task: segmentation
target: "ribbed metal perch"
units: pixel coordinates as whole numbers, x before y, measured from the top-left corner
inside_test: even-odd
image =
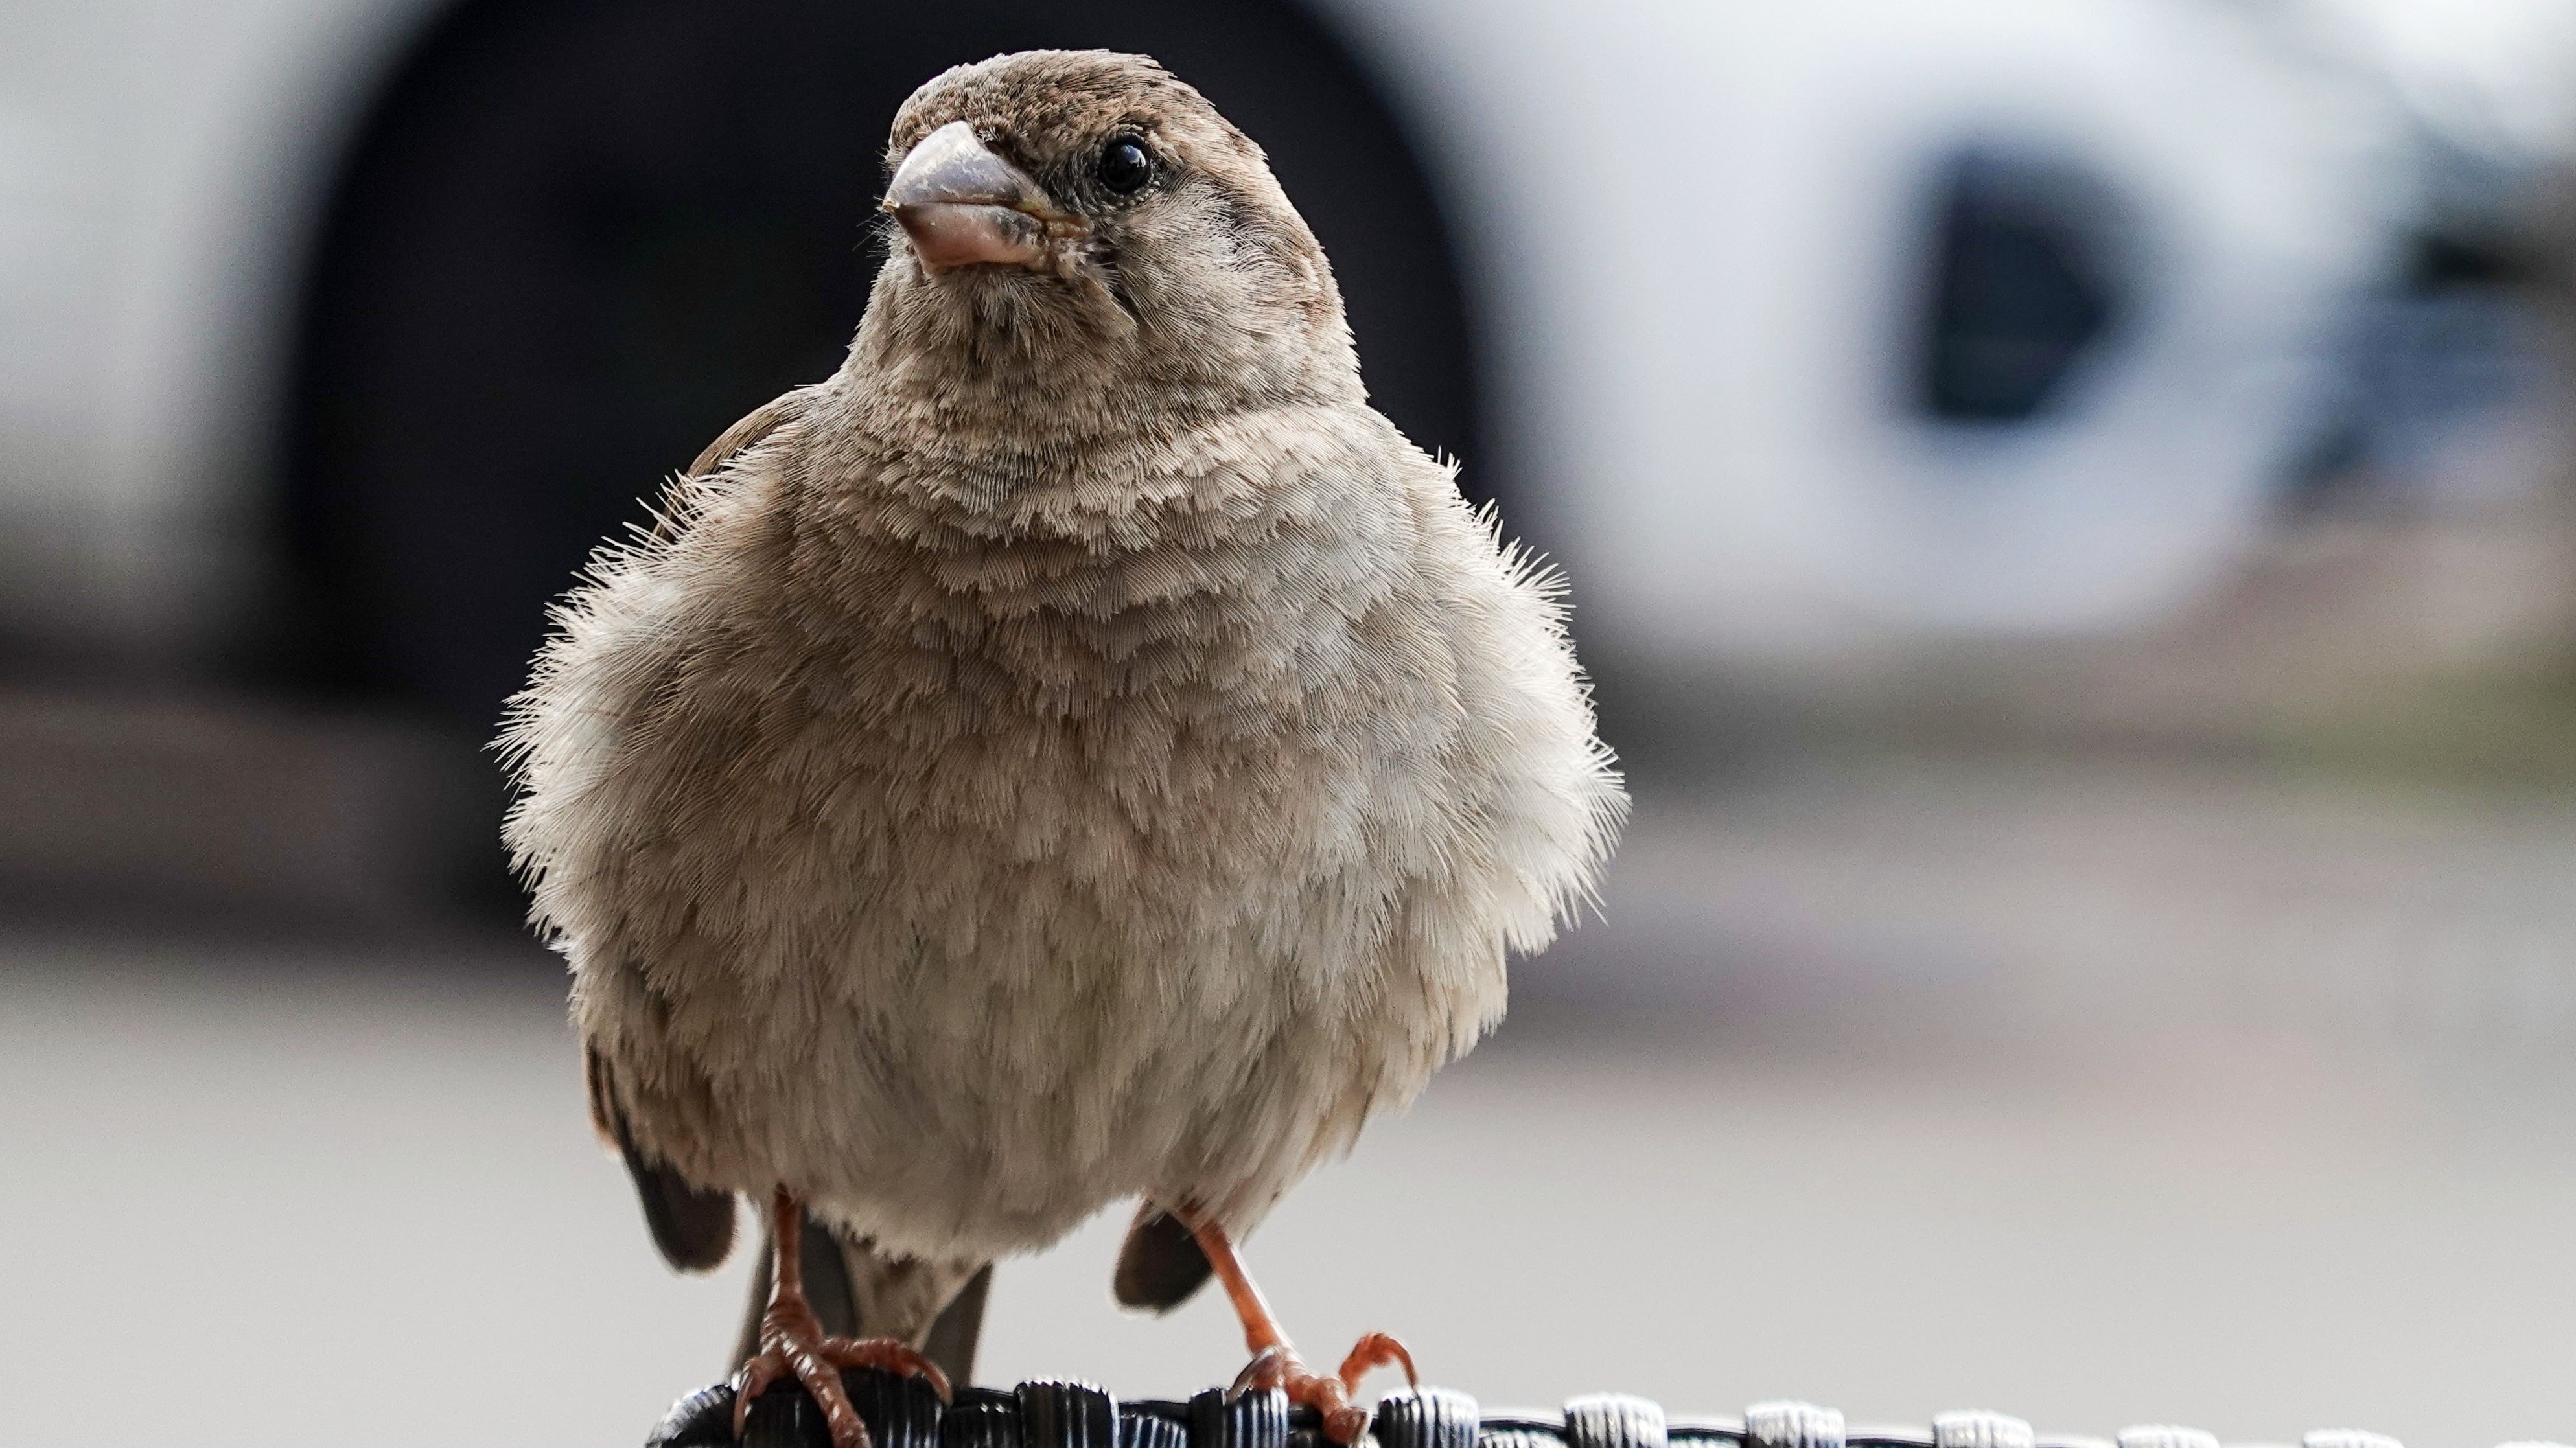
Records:
[[[2156,1425],[2125,1428],[2114,1439],[2037,1437],[2025,1421],[1984,1411],[1944,1413],[1928,1428],[1846,1427],[1840,1411],[1801,1402],[1756,1403],[1741,1418],[1671,1419],[1652,1401],[1622,1394],[1593,1394],[1570,1400],[1560,1414],[1480,1413],[1475,1399],[1453,1391],[1428,1388],[1382,1398],[1371,1428],[1379,1448],[2115,1448],[2222,1448],[2215,1436],[2193,1428]],[[880,1448],[1325,1448],[1312,1411],[1291,1411],[1278,1391],[1247,1394],[1230,1404],[1213,1388],[1186,1401],[1122,1401],[1086,1383],[1027,1382],[1014,1389],[965,1388],[947,1405],[923,1382],[867,1371],[844,1374],[852,1401]],[[771,1388],[754,1403],[741,1448],[830,1448],[823,1418],[791,1378]],[[647,1448],[733,1448],[731,1387],[719,1384],[680,1399],[647,1439]],[[2309,1432],[2301,1448],[2403,1448],[2395,1439],[2357,1429]],[[2557,1444],[2520,1441],[2500,1448],[2564,1448]]]

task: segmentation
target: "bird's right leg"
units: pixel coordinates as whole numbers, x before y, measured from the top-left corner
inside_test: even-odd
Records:
[[[1253,1359],[1236,1381],[1235,1390],[1280,1388],[1292,1402],[1317,1409],[1328,1441],[1348,1448],[1366,1432],[1371,1414],[1354,1401],[1361,1378],[1375,1367],[1400,1363],[1410,1381],[1416,1377],[1410,1354],[1400,1341],[1382,1332],[1364,1336],[1333,1375],[1316,1374],[1307,1368],[1246,1269],[1224,1229],[1209,1215],[1191,1208],[1174,1212],[1195,1238],[1238,1315]]]
[[[925,1377],[945,1400],[951,1389],[942,1370],[905,1342],[889,1338],[856,1339],[827,1336],[804,1292],[801,1257],[802,1206],[783,1185],[775,1191],[771,1204],[771,1294],[759,1326],[756,1351],[735,1376],[734,1430],[738,1439],[744,1431],[751,1403],[780,1377],[792,1375],[806,1389],[825,1416],[835,1448],[871,1448],[867,1429],[848,1399],[840,1379],[840,1368],[874,1368]]]

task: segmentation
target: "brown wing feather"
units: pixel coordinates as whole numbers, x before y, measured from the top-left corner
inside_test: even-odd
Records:
[[[618,1104],[608,1062],[596,1052],[585,1048],[586,1082],[594,1128],[618,1149],[632,1177],[651,1236],[670,1265],[682,1271],[710,1271],[728,1256],[735,1233],[735,1201],[731,1193],[701,1188],[639,1151]],[[657,541],[668,540],[684,523],[690,508],[689,489],[804,414],[818,389],[809,387],[786,392],[737,421],[704,449],[666,495],[646,535]]]
[[[1113,1278],[1113,1294],[1122,1305],[1162,1312],[1182,1305],[1212,1274],[1212,1267],[1191,1232],[1174,1217],[1149,1202],[1141,1206],[1121,1248]]]
[[[736,1203],[732,1193],[698,1187],[664,1164],[648,1158],[635,1143],[616,1097],[613,1075],[606,1059],[585,1047],[586,1072],[593,1121],[617,1147],[633,1181],[649,1231],[666,1261],[678,1271],[704,1272],[721,1264],[729,1253],[736,1230]]]
[[[743,454],[758,446],[781,428],[801,418],[819,392],[819,385],[787,391],[736,422],[707,446],[665,492],[643,534],[652,542],[667,542],[681,529],[692,510],[694,487]]]
[[[812,401],[817,387],[804,387],[784,393],[737,421],[701,452],[688,469],[687,476],[693,479],[708,476],[733,458],[755,446],[780,426],[801,416]]]

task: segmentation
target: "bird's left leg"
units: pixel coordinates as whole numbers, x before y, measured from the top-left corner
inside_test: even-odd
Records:
[[[949,1382],[939,1368],[905,1342],[889,1338],[857,1339],[827,1336],[804,1292],[801,1255],[802,1207],[793,1194],[780,1186],[771,1200],[772,1288],[757,1334],[758,1349],[735,1375],[734,1430],[741,1438],[752,1402],[778,1378],[791,1375],[804,1386],[824,1414],[835,1448],[870,1448],[869,1434],[842,1387],[840,1368],[870,1367],[927,1378],[943,1400],[951,1397]]]
[[[1418,1382],[1410,1354],[1400,1341],[1385,1333],[1370,1333],[1360,1339],[1334,1375],[1317,1375],[1307,1369],[1244,1267],[1228,1236],[1212,1218],[1194,1209],[1175,1212],[1190,1229],[1241,1319],[1252,1360],[1235,1382],[1234,1392],[1283,1388],[1292,1402],[1317,1408],[1328,1438],[1335,1444],[1352,1445],[1367,1429],[1371,1413],[1353,1401],[1361,1378],[1373,1367],[1401,1363],[1409,1382]]]

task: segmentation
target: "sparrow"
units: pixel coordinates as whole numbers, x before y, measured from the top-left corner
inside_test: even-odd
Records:
[[[1351,1400],[1362,1373],[1410,1356],[1374,1333],[1331,1375],[1305,1368],[1234,1247],[1296,1182],[1475,1043],[1504,1011],[1507,955],[1540,950],[1589,896],[1626,805],[1566,632],[1561,582],[1461,499],[1453,474],[1370,407],[1331,267],[1254,142],[1148,57],[1034,50],[948,70],[903,104],[890,133],[887,254],[843,366],[745,417],[668,490],[650,527],[604,547],[562,603],[501,741],[518,792],[504,831],[542,933],[567,958],[594,1122],[629,1164],[654,1238],[677,1267],[708,1268],[728,1251],[737,1195],[767,1205],[767,1299],[736,1381],[736,1411],[788,1374],[821,1404],[838,1448],[867,1442],[836,1369],[861,1364],[943,1378],[920,1348],[954,1299],[997,1257],[1044,1248],[1114,1201],[1141,1200],[1113,1282],[1122,1303],[1161,1310],[1220,1279],[1254,1356],[1241,1385],[1283,1388],[1347,1445],[1368,1422]],[[809,1218],[837,1236],[865,1339],[828,1334],[805,1290]]]

